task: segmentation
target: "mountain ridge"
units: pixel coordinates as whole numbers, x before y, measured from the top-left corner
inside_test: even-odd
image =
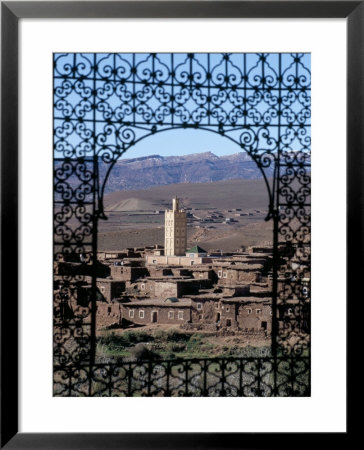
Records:
[[[105,192],[108,193],[123,190],[132,190],[147,189],[153,186],[183,183],[202,183],[236,179],[257,179],[262,178],[262,173],[255,163],[247,154],[243,152],[222,156],[218,156],[211,152],[207,151],[202,153],[195,153],[179,156],[163,156],[156,154],[136,158],[122,159],[116,162],[109,176]],[[100,168],[100,176],[105,175],[108,165],[103,163]],[[271,170],[268,168],[267,173],[269,177]]]

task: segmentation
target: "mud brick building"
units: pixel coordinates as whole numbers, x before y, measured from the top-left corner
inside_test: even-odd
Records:
[[[140,248],[131,248],[115,251],[99,252],[98,259],[99,277],[96,282],[97,330],[113,326],[121,327],[163,324],[216,332],[247,333],[262,333],[266,336],[271,333],[272,306],[271,257],[272,249],[265,247],[252,247],[247,250],[241,248],[234,252],[225,253],[219,250],[207,251],[197,245],[187,250],[186,233],[186,213],[180,207],[178,199],[173,199],[173,209],[165,213],[165,247],[159,246]],[[66,271],[76,276],[82,274],[75,292],[69,294],[55,283],[56,294],[59,299],[61,313],[68,316],[77,315],[80,308],[89,306],[91,302],[91,264],[80,261],[72,262],[55,262],[55,271],[61,275]],[[301,307],[309,288],[310,280],[306,275],[304,268],[298,267],[295,272],[303,279],[298,292],[289,292],[289,278],[294,275],[295,267],[287,267],[287,277],[278,280],[279,284],[287,286],[287,299],[277,311],[286,322],[295,320],[297,308]],[[310,325],[302,321],[302,328]]]
[[[165,276],[175,275],[177,276],[181,276],[179,272],[174,273],[174,269],[168,266],[148,266],[147,270],[149,275],[149,276],[157,278]]]
[[[207,279],[196,280],[190,277],[177,277],[168,276],[159,278],[149,277],[137,280],[137,282],[131,285],[128,291],[132,290],[149,297],[163,298],[172,297],[181,297],[185,295],[198,293],[199,289],[211,287],[211,281]]]
[[[112,279],[97,279],[96,284],[97,288],[101,295],[103,300],[110,304],[113,299],[120,297],[125,290],[125,283],[126,282]]]
[[[172,273],[175,277],[191,277],[192,275],[192,273],[190,269],[189,268],[179,267],[171,267],[171,269],[170,269]]]
[[[240,300],[236,305],[238,309],[237,320],[239,329],[243,332],[259,331],[263,330],[270,334],[272,321],[271,319],[272,315],[271,298],[266,298],[248,297]],[[231,300],[232,304],[235,301]]]
[[[104,251],[100,252],[101,251],[97,252],[97,259],[101,261],[109,260],[113,260],[120,259],[127,257],[127,252],[125,251]]]
[[[222,293],[227,297],[233,297],[240,296],[244,295],[245,296],[249,295],[250,291],[250,285],[246,284],[239,284],[241,285],[235,284],[230,284],[232,285],[225,284],[227,285],[223,284],[219,286],[222,290]]]
[[[207,327],[214,330],[216,329],[216,324],[219,318],[218,313],[220,306],[221,294],[217,294],[210,292],[205,292],[201,294],[193,296],[188,296],[191,300],[192,313],[191,316],[191,323],[195,324],[206,325],[213,325],[213,327]]]
[[[191,300],[187,299],[168,298],[164,300],[154,299],[139,301],[122,304],[123,316],[125,319],[137,324],[144,324],[144,325],[152,323],[181,325],[191,321]]]
[[[177,266],[188,266],[204,264],[211,263],[213,258],[209,257],[195,256],[149,256],[149,254],[146,258],[146,265],[154,265]]]
[[[96,323],[97,329],[101,329],[107,327],[121,324],[123,315],[122,312],[122,305],[119,303],[106,303],[98,302],[96,317]]]
[[[211,267],[204,265],[206,266],[195,267],[191,268],[190,273],[193,277],[193,278],[201,280],[202,279],[207,279],[213,281],[211,282],[216,282],[217,280],[216,274],[214,270],[213,271]]]
[[[228,261],[237,263],[248,264],[260,264],[265,265],[271,260],[271,256],[270,255],[262,254],[235,254],[230,257]]]
[[[111,265],[110,268],[110,273],[112,278],[116,280],[121,280],[127,282],[133,283],[138,279],[149,274],[148,270],[144,267],[134,267],[130,265]]]
[[[271,298],[241,297],[225,297],[218,295],[205,294],[205,295],[191,297],[191,323],[205,324],[210,325],[209,329],[214,329],[218,330],[222,328],[243,332],[271,332]]]
[[[225,262],[220,264],[216,262],[213,267],[218,279],[219,279],[219,284],[226,284],[230,285],[236,283],[249,283],[253,282],[260,281],[261,277],[261,273],[264,266],[261,264],[246,264],[236,263],[233,265]]]

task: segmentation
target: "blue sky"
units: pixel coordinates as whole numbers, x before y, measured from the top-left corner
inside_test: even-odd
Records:
[[[163,156],[178,155],[182,155],[205,152],[209,151],[218,156],[222,156],[237,153],[241,151],[240,146],[226,138],[215,133],[203,130],[179,129],[158,133],[142,140],[132,147],[123,155],[122,159],[134,158],[157,154]]]
[[[188,84],[187,75],[193,70],[195,80],[207,83],[206,69],[208,65],[212,86],[211,91],[205,86],[199,90],[202,102],[206,94],[216,96],[216,105],[222,104],[223,114],[235,113],[233,101],[223,99],[218,87],[227,65],[222,54],[196,54],[191,61],[185,54],[158,54],[155,60],[151,55],[134,54],[56,54],[55,82],[56,94],[55,122],[57,153],[70,156],[93,154],[89,138],[96,123],[97,144],[107,151],[129,145],[126,137],[131,134],[126,130],[122,131],[118,121],[122,115],[124,122],[133,121],[137,124],[133,129],[137,143],[126,152],[122,158],[133,158],[155,154],[164,156],[189,154],[209,151],[219,156],[245,151],[229,139],[218,134],[200,129],[179,129],[164,131],[144,137],[153,123],[161,120],[157,114],[162,114],[164,123],[168,128],[169,112],[165,112],[163,92],[150,97],[148,90],[142,92],[143,82],[150,79],[151,75],[165,84],[165,95],[176,94],[169,84],[171,75],[168,67],[173,67],[181,82]],[[269,137],[259,135],[259,151],[274,150],[271,143],[278,138],[277,129],[278,117],[276,113],[277,107],[273,97],[278,94],[277,73],[282,65],[282,90],[292,85],[292,77],[308,77],[301,82],[306,86],[309,82],[310,54],[299,55],[305,67],[295,64],[296,54],[274,54],[233,54],[229,56],[229,80],[236,89],[245,89],[245,80],[249,90],[249,115],[239,116],[235,125],[247,124],[256,130],[262,125],[264,114],[268,117],[265,122],[269,130]],[[173,126],[182,125],[184,121],[207,128],[211,125],[217,132],[217,125],[220,121],[218,107],[215,112],[219,115],[200,116],[199,95],[189,98],[182,90],[178,94],[184,109],[197,114],[197,119],[183,119],[175,114]],[[289,124],[292,116],[301,114],[301,120],[308,111],[308,98],[291,98],[286,90],[283,104],[284,110],[280,120],[282,127]],[[304,117],[305,128],[298,134],[287,132],[285,145],[293,150],[300,150],[303,146],[307,147],[310,130]],[[135,63],[137,68],[138,92],[137,98],[141,108],[134,117],[131,111],[133,85],[129,83],[133,78],[131,68]],[[267,86],[271,83],[275,92],[272,97],[257,98],[253,92],[263,78]],[[70,67],[77,67],[77,76],[83,77],[81,88],[75,84],[71,87],[63,80],[70,75]],[[239,141],[246,147],[250,146],[249,138],[243,138],[238,128],[228,131],[226,135]],[[93,99],[91,93],[94,86],[98,90],[96,112],[91,108]],[[105,131],[106,120],[115,121],[114,132]],[[155,115],[150,125],[145,125],[150,109]],[[113,67],[119,70],[112,76],[110,71]],[[123,87],[125,80],[129,80],[125,92]],[[96,72],[92,72],[94,62],[97,68]],[[92,73],[96,73],[96,79],[91,78]],[[112,80],[107,85],[103,79]],[[298,117],[294,123],[297,128]],[[225,123],[229,129],[229,120]],[[119,84],[118,79],[124,80]]]

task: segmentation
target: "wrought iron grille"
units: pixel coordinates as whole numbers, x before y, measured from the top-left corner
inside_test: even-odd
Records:
[[[310,395],[310,147],[310,55],[302,53],[215,54],[88,54],[54,54],[54,261],[64,260],[81,262],[63,273],[58,264],[54,280],[54,395],[107,395],[294,396]],[[262,358],[235,358],[192,360],[148,361],[104,365],[95,360],[96,323],[97,229],[99,220],[104,218],[103,196],[108,177],[116,161],[139,141],[162,131],[187,128],[208,130],[233,141],[254,160],[264,179],[269,199],[267,220],[273,220],[272,356]],[[90,279],[92,295],[82,302],[77,297],[78,288],[86,278]],[[109,165],[101,174],[99,164]]]

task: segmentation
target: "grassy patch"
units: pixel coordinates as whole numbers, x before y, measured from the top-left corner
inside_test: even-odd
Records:
[[[166,359],[183,358],[187,359],[194,358],[200,358],[223,357],[229,356],[236,357],[267,357],[271,356],[271,350],[269,346],[257,347],[243,345],[241,339],[228,343],[223,340],[204,333],[188,333],[173,328],[166,330],[155,330],[154,332],[148,333],[142,330],[133,330],[127,331],[122,334],[115,334],[115,332],[109,332],[98,338],[97,345],[97,351],[99,358],[111,358],[111,360],[127,358],[132,359],[138,355],[150,353],[154,355],[154,358]],[[141,345],[144,345],[144,352],[140,352]]]

